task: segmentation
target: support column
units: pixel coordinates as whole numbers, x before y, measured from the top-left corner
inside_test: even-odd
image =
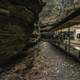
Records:
[[[70,25],[68,28],[68,34],[69,32],[68,39],[68,49],[70,54]]]

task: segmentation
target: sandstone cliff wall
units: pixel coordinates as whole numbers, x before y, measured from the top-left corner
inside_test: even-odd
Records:
[[[12,56],[17,54],[17,52],[23,49],[28,43],[29,38],[30,38],[32,33],[34,29],[34,24],[37,20],[38,22],[38,16],[41,11],[43,6],[44,6],[44,2],[43,4],[42,0],[23,0],[25,1],[21,0],[0,0],[0,62],[4,61],[5,60],[6,60]]]

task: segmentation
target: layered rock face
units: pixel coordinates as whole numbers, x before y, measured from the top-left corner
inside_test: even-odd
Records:
[[[38,16],[41,11],[43,6],[44,6],[44,2],[43,4],[42,0],[0,0],[0,62],[3,62],[1,61],[6,60],[12,56],[15,55],[24,48],[24,46],[28,44],[28,41],[31,36],[32,33],[34,29],[34,25],[33,25],[37,20],[38,22]]]

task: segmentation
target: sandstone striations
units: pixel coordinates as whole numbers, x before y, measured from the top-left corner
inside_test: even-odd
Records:
[[[29,42],[28,41],[31,36],[32,33],[34,29],[34,23],[38,21],[38,17],[40,12],[41,12],[42,9],[45,4],[46,3],[42,2],[42,0],[0,0],[0,63],[7,60],[8,59],[15,55],[19,52],[26,46],[27,46]]]

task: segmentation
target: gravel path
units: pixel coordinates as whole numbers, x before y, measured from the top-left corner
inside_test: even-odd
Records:
[[[47,56],[48,62],[47,60],[49,67],[48,69],[47,67],[47,72],[48,74],[46,78],[46,80],[80,80],[80,64],[72,59],[72,58],[68,56],[67,57],[65,53],[61,52],[54,47],[49,43],[48,42],[44,42],[40,45],[41,51],[41,52],[46,58]]]
[[[5,73],[1,75],[0,76],[0,80],[80,80],[80,63],[76,61],[75,61],[70,57],[68,55],[67,57],[65,53],[61,52],[51,45],[50,43],[46,42],[41,42],[38,47],[39,51],[40,49],[39,54],[39,56],[35,57],[34,65],[32,69],[29,71],[26,70],[26,66],[24,61],[14,67],[6,73]]]

